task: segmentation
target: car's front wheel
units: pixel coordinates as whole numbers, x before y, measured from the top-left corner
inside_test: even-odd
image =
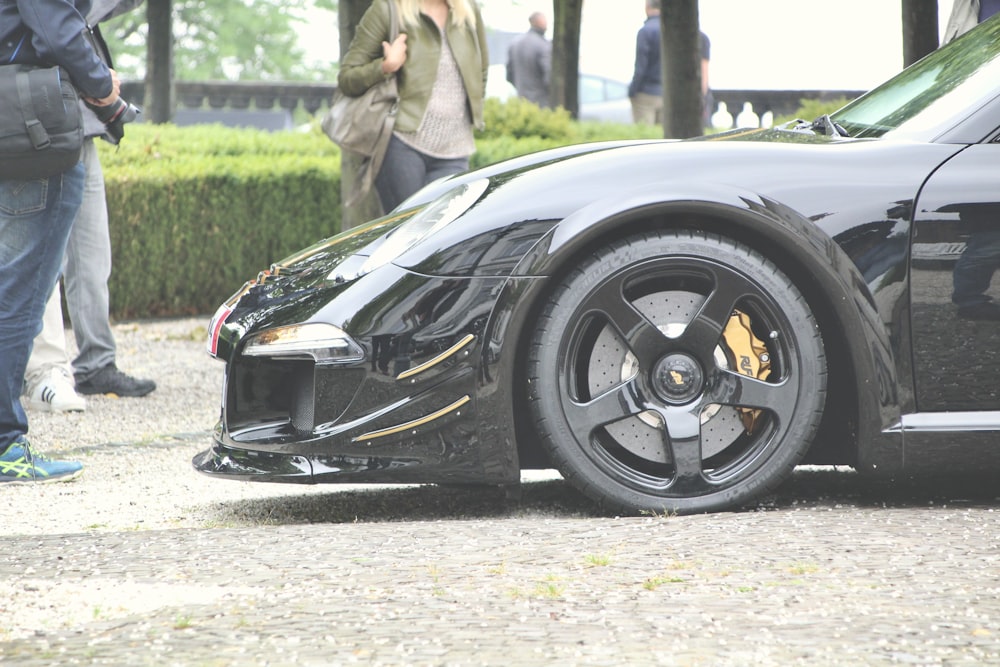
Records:
[[[527,361],[528,396],[534,424],[555,466],[570,483],[611,511],[686,513],[737,508],[776,487],[806,453],[821,418],[826,389],[826,360],[820,331],[805,299],[783,272],[756,251],[730,239],[693,232],[673,231],[630,236],[587,257],[565,275],[549,296],[537,323]]]

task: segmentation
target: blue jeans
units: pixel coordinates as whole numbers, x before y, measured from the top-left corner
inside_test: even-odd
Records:
[[[27,433],[28,423],[20,401],[24,372],[34,338],[40,330],[45,304],[56,283],[71,228],[82,200],[84,168],[81,162],[65,172],[48,178],[28,181],[0,180],[0,351],[0,452]]]
[[[73,373],[77,382],[87,381],[103,368],[115,363],[116,347],[109,316],[109,298],[108,281],[111,270],[111,249],[104,180],[101,165],[93,139],[85,139],[82,160],[85,170],[83,200],[71,231],[65,254],[62,283],[77,345],[78,354],[71,365],[68,356],[62,311],[62,294],[57,288],[49,299],[43,319],[43,332],[35,339],[26,370],[26,381],[37,380],[55,366]]]

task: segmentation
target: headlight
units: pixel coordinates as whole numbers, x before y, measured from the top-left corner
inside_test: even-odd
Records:
[[[346,362],[364,359],[363,349],[341,329],[331,324],[319,323],[307,323],[270,329],[249,336],[242,352],[244,356],[276,358],[290,358],[311,359],[318,363]]]
[[[363,264],[359,272],[362,275],[391,262],[415,245],[451,223],[468,210],[480,197],[489,185],[489,180],[484,178],[458,186],[429,204],[409,220],[387,234],[385,239]]]
[[[438,178],[424,186],[400,203],[394,210],[401,211],[411,208],[429,203],[442,194],[442,189],[445,188],[444,182],[452,178],[454,175],[447,175]]]

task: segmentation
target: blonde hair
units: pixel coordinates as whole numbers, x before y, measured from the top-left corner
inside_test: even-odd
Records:
[[[476,30],[476,14],[471,0],[445,0],[450,10],[450,20],[453,26],[465,25],[472,30]],[[399,12],[401,25],[417,25],[419,20],[421,0],[389,0],[395,2]]]

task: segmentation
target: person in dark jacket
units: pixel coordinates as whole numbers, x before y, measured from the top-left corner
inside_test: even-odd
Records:
[[[27,438],[28,422],[20,400],[24,372],[35,335],[41,330],[42,315],[46,302],[55,285],[74,218],[82,200],[84,168],[80,162],[65,171],[46,178],[28,180],[0,179],[0,360],[0,483],[69,480],[83,472],[79,462],[53,460],[32,450]],[[0,0],[0,64],[59,65],[68,75],[85,101],[100,107],[115,103],[120,95],[117,75],[102,62],[89,38],[85,16],[90,8],[91,0]]]
[[[84,411],[87,402],[80,394],[114,394],[120,397],[143,397],[156,388],[154,380],[133,377],[118,369],[116,361],[116,344],[109,317],[110,301],[108,282],[113,267],[104,179],[95,139],[100,138],[116,144],[120,138],[112,133],[89,107],[83,105],[85,138],[82,157],[86,176],[83,201],[73,225],[66,252],[61,280],[77,346],[77,355],[70,364],[62,310],[62,292],[57,285],[49,299],[44,314],[42,331],[35,339],[26,370],[22,401],[25,408],[43,411]],[[111,67],[111,56],[100,34],[99,23],[135,9],[144,0],[92,0],[92,6],[86,19],[93,28],[94,42],[103,61]]]
[[[628,91],[631,103],[634,122],[649,125],[658,125],[663,123],[663,94],[661,60],[660,0],[646,0],[646,20],[637,34],[634,72]],[[701,82],[703,101],[703,121],[706,126],[710,124],[709,119],[714,107],[713,97],[708,82],[710,54],[711,45],[707,35],[701,31],[699,46],[701,54]]]
[[[515,88],[519,96],[532,102],[543,108],[551,107],[550,96],[551,62],[552,44],[545,37],[547,26],[546,16],[540,12],[533,12],[529,18],[530,30],[514,40],[508,51],[507,79]]]

